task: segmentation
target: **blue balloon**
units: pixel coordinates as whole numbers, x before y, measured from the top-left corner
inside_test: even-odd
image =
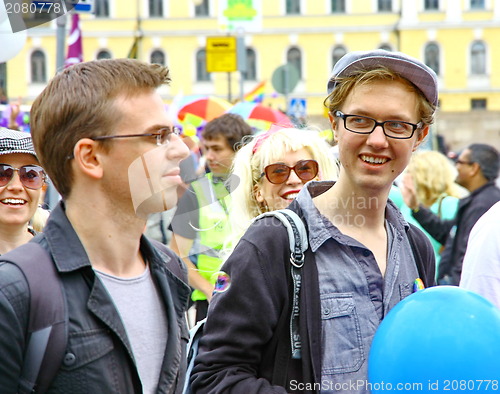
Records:
[[[368,362],[369,386],[373,393],[396,391],[423,393],[477,392],[500,391],[500,310],[484,298],[472,292],[453,286],[439,286],[418,291],[405,299],[395,306],[381,323],[373,339]]]

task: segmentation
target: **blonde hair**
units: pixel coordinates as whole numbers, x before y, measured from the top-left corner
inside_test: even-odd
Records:
[[[429,207],[437,201],[442,196],[451,196],[459,198],[463,196],[459,188],[455,182],[456,174],[456,169],[447,157],[441,153],[436,151],[417,151],[412,156],[406,171],[411,174],[415,183],[418,201],[425,206]]]
[[[30,227],[37,232],[43,232],[45,225],[50,214],[50,212],[38,206],[33,216],[30,221]]]
[[[333,156],[329,151],[329,144],[319,136],[319,132],[311,128],[304,129],[284,128],[268,135],[259,135],[252,137],[251,141],[238,151],[233,162],[231,181],[231,205],[229,218],[234,241],[240,238],[254,218],[264,212],[263,207],[255,200],[254,187],[260,182],[262,173],[267,165],[283,160],[287,153],[306,149],[319,165],[318,177],[322,180],[330,180],[337,179],[337,170]]]

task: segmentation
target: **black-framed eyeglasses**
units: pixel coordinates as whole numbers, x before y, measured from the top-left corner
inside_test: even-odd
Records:
[[[415,131],[423,126],[423,121],[417,124],[395,120],[389,120],[381,122],[369,117],[359,115],[347,114],[342,113],[340,110],[335,110],[334,116],[342,118],[344,121],[344,127],[349,131],[359,134],[371,134],[377,126],[381,126],[385,135],[390,138],[397,139],[408,139],[412,137]]]
[[[8,164],[0,164],[0,187],[7,186],[12,180],[15,172],[18,171],[19,178],[23,186],[27,188],[35,190],[40,189],[43,185],[45,181],[46,177],[45,173],[42,167],[35,165],[27,165],[16,168]]]
[[[456,164],[467,165],[471,165],[475,163],[476,162],[469,161],[465,161],[458,159],[455,162],[455,166]]]
[[[273,184],[281,184],[285,182],[289,179],[292,169],[302,181],[309,181],[315,178],[319,170],[318,162],[311,159],[309,160],[299,160],[292,168],[282,163],[277,163],[271,164],[265,167],[263,172],[260,177],[261,178],[265,175],[269,182]]]
[[[110,135],[94,137],[89,138],[96,141],[103,140],[121,138],[146,137],[155,137],[157,146],[159,146],[168,144],[171,140],[172,136],[175,135],[179,136],[181,132],[179,128],[175,126],[171,127],[160,128],[157,132],[153,133],[136,134],[118,135]]]

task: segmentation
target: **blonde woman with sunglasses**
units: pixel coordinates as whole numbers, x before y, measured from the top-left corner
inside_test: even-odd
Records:
[[[29,133],[0,128],[0,254],[3,254],[31,240],[36,233],[28,224],[36,213],[45,180],[45,174],[37,159]]]
[[[237,152],[233,165],[231,180],[232,203],[230,211],[230,220],[233,236],[227,246],[229,250],[235,245],[240,236],[244,233],[254,218],[262,213],[279,209],[287,208],[306,183],[311,180],[333,180],[338,177],[333,155],[329,151],[329,146],[325,140],[320,137],[317,130],[310,128],[306,129],[284,128],[273,126],[269,131],[255,136],[243,147]]]

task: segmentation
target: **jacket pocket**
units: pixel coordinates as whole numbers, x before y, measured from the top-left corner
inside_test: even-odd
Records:
[[[351,293],[336,293],[321,295],[322,338],[323,344],[323,350],[322,375],[331,375],[358,371],[365,359],[365,353],[361,333],[359,319],[357,314],[353,297]]]
[[[68,371],[75,370],[103,357],[107,354],[112,351],[114,347],[112,339],[108,330],[100,329],[96,329],[94,330],[86,331],[75,333],[71,333],[68,339],[68,344],[61,368]]]

